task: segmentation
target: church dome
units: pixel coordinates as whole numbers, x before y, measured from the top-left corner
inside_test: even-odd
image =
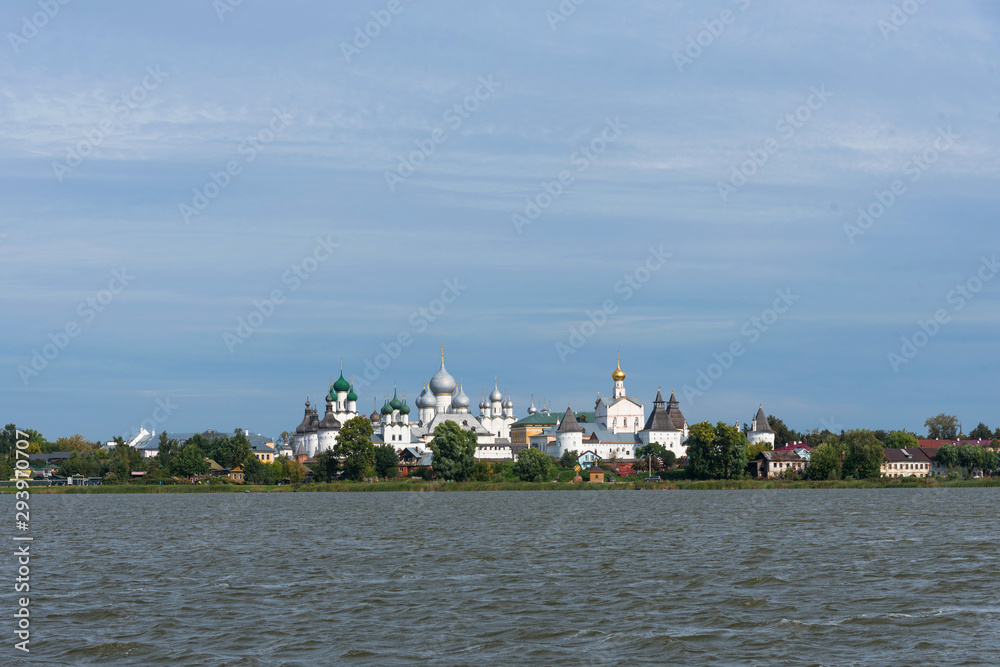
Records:
[[[620,361],[615,370],[612,374],[612,379],[617,382],[618,381],[623,381],[625,378],[625,373],[621,370],[620,365]]]
[[[506,399],[503,401],[502,406],[504,408],[513,408],[513,403],[509,396],[509,394]]]
[[[380,411],[382,415],[391,415],[394,409],[390,405],[388,399],[387,398]]]
[[[454,394],[457,384],[454,378],[447,371],[444,364],[444,358],[442,352],[441,365],[439,370],[431,379],[429,385],[430,390],[434,396],[449,395]]]
[[[436,403],[432,395],[428,391],[426,385],[425,385],[421,393],[416,400],[416,406],[421,409],[435,408]]]
[[[394,410],[398,410],[402,407],[402,403],[399,399],[397,394],[394,390],[394,395],[393,399],[389,402],[389,406]]]
[[[336,393],[347,392],[350,390],[351,386],[349,382],[344,378],[343,374],[343,370],[341,370],[341,374],[337,381],[335,381],[333,385],[333,389]]]
[[[486,412],[489,408],[489,404],[484,395],[479,405],[480,410]]]
[[[527,410],[528,415],[532,415],[537,414],[538,410],[535,406],[533,400],[533,396],[531,402],[531,403]]]
[[[454,395],[452,401],[452,408],[469,408],[471,401],[465,394],[461,386],[460,386]]]
[[[347,401],[351,402],[355,402],[358,400],[358,396],[354,390],[353,385],[350,385],[349,392],[347,396]]]
[[[503,400],[503,396],[497,386],[495,381],[495,386],[489,395],[490,402],[498,402]]]
[[[411,410],[410,406],[406,402],[405,396],[399,409],[400,414],[405,415],[409,415]]]

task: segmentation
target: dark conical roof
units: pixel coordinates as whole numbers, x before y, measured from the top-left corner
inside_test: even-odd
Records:
[[[673,431],[682,430],[682,427],[676,427],[670,411],[665,407],[661,392],[658,390],[653,409],[645,425],[644,430],[651,431]],[[675,399],[671,406],[679,414],[679,410],[675,407],[676,403]]]
[[[577,432],[581,431],[574,413],[570,407],[568,407],[557,430],[557,433],[566,432]]]
[[[756,432],[773,432],[773,430],[770,426],[761,404],[754,419],[755,423]]]
[[[674,393],[672,390],[670,399],[667,403],[666,411],[673,425],[675,430],[684,430],[686,424],[686,420],[679,407],[679,403],[676,398]]]

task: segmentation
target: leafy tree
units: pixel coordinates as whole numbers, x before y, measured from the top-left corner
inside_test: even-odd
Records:
[[[60,475],[68,477],[73,476],[94,477],[99,475],[101,471],[99,461],[91,454],[81,452],[77,450],[72,452],[68,460],[64,461],[59,470]]]
[[[540,450],[529,447],[519,452],[517,456],[517,460],[514,466],[514,473],[519,480],[526,481],[542,482],[546,479],[550,464],[550,458]]]
[[[476,481],[488,481],[494,477],[494,473],[492,465],[488,462],[482,461],[477,461],[473,470],[472,479]]]
[[[915,435],[904,431],[892,431],[883,439],[883,447],[891,449],[906,449],[919,447],[919,442]]]
[[[244,481],[252,484],[265,485],[272,485],[276,483],[276,474],[273,466],[263,463],[255,456],[251,454],[243,463],[244,475]]]
[[[339,461],[331,450],[324,450],[317,455],[316,459],[316,463],[310,466],[314,473],[314,481],[319,482],[329,482],[335,479],[339,470]]]
[[[635,456],[642,468],[647,470],[658,471],[665,465],[670,465],[664,460],[668,454],[674,455],[660,443],[650,443],[635,450]]]
[[[376,467],[376,451],[371,439],[374,432],[370,421],[365,417],[360,416],[348,420],[342,427],[338,435],[337,443],[334,449],[334,455],[344,460],[344,470],[347,478],[355,481],[375,476]]]
[[[559,464],[564,468],[572,469],[577,465],[579,454],[576,450],[568,450],[563,452],[559,460]]]
[[[973,444],[958,446],[947,444],[938,449],[938,461],[952,470],[959,469],[966,475],[973,474],[978,471],[982,471],[988,473],[996,470],[998,463],[998,455],[995,451]]]
[[[282,445],[289,444],[293,435],[290,431],[282,431],[278,439],[278,443]]]
[[[748,444],[747,449],[747,457],[748,461],[756,459],[759,454],[764,451],[769,451],[773,450],[772,445],[766,442],[759,442],[755,444]]]
[[[958,419],[954,416],[942,413],[936,416],[928,418],[925,422],[925,425],[928,429],[929,438],[934,439],[955,439],[958,435]]]
[[[213,459],[222,467],[231,469],[242,463],[246,462],[249,457],[253,456],[251,446],[247,437],[241,433],[235,434],[231,437],[214,439],[215,443],[215,447]]]
[[[938,450],[938,463],[949,469],[957,469],[959,466],[959,455],[957,446],[950,444],[944,444]]]
[[[806,471],[806,476],[813,480],[832,480],[839,479],[841,475],[843,449],[838,445],[830,443],[822,443],[810,453],[810,464]]]
[[[979,423],[969,434],[969,439],[982,440],[992,440],[992,433],[988,427],[982,422]]]
[[[392,445],[388,444],[385,444],[375,447],[375,472],[378,477],[383,478],[391,479],[398,476],[398,455]]]
[[[55,444],[57,448],[53,451],[64,451],[68,452],[79,451],[83,452],[92,451],[96,448],[80,434],[74,434],[74,436],[58,438]]]
[[[839,443],[840,439],[838,435],[826,429],[821,431],[818,429],[813,429],[803,437],[803,441],[805,445],[815,448],[824,443]]]
[[[779,448],[792,442],[797,442],[802,440],[802,435],[794,430],[789,429],[781,419],[773,415],[768,415],[767,419],[771,428],[775,433],[775,442]]]
[[[282,468],[282,479],[288,479],[291,484],[298,484],[304,481],[307,473],[305,466],[300,463],[295,459],[291,459],[287,457],[278,457],[281,458],[280,464]]]
[[[3,431],[0,431],[0,455],[5,455],[13,451],[16,447],[17,435],[17,428],[15,424],[11,423],[6,425]]]
[[[15,424],[7,424],[0,433],[0,457],[9,454],[16,449],[16,444],[19,439],[17,435],[18,430]],[[32,429],[20,429],[26,438],[19,438],[27,440],[28,446],[25,451],[29,454],[43,453],[43,446],[48,444],[40,433]]]
[[[714,427],[708,422],[702,422],[691,427],[689,437],[686,442],[688,462],[687,467],[688,475],[695,479],[731,479],[743,476],[748,465],[746,435],[734,426],[720,422]]]
[[[159,437],[157,453],[157,458],[161,468],[169,472],[172,470],[171,465],[179,450],[179,442],[175,439],[170,439],[166,431],[162,431]]]
[[[471,478],[475,465],[474,455],[477,443],[477,435],[472,431],[465,431],[452,421],[444,421],[435,428],[434,436],[429,445],[434,455],[433,462],[434,471],[438,478],[446,480],[464,481]]]
[[[877,439],[872,431],[864,429],[855,429],[845,433],[843,441],[845,454],[842,470],[844,478],[851,477],[859,479],[875,478],[880,476],[882,463],[885,457],[882,445]]]
[[[173,475],[187,477],[206,474],[210,467],[203,450],[196,444],[185,444],[171,460],[170,465],[170,469]]]

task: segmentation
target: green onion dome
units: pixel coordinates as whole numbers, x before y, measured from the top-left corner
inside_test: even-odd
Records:
[[[351,402],[355,402],[358,400],[358,396],[354,390],[353,385],[350,385],[349,392],[347,396],[347,401]]]
[[[345,379],[343,375],[343,371],[341,369],[341,374],[337,381],[334,382],[333,386],[333,390],[338,393],[345,392],[349,391],[351,387],[350,383]]]

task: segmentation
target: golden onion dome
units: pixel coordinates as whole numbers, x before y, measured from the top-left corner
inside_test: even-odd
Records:
[[[615,381],[623,381],[625,378],[625,373],[620,369],[620,363],[616,366],[616,370],[612,374],[612,379]]]

